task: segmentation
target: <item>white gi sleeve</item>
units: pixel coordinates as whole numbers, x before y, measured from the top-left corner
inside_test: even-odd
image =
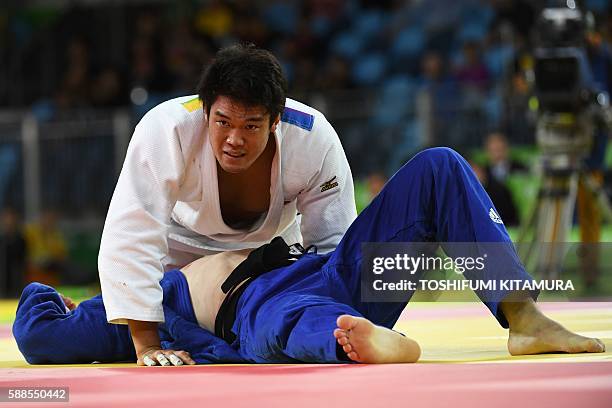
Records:
[[[162,259],[168,254],[167,233],[171,212],[177,200],[180,181],[184,174],[185,166],[178,133],[171,124],[173,120],[164,113],[154,109],[147,114],[137,126],[128,148],[127,155],[110,204],[102,236],[98,262],[100,281],[107,319],[110,323],[127,324],[126,319],[157,322],[165,321],[162,306],[163,293],[159,283],[163,275]]]
[[[307,187],[297,196],[297,210],[302,214],[300,227],[305,246],[315,244],[319,253],[326,253],[334,250],[350,225],[356,217],[356,210],[353,181],[351,171],[345,154],[337,134],[329,122],[322,117],[319,126],[310,137],[326,140],[326,146],[322,152],[312,152],[312,159],[320,161],[319,169],[308,182]],[[315,154],[320,156],[315,158]]]

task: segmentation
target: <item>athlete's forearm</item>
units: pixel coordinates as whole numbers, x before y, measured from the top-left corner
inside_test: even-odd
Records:
[[[158,332],[158,322],[151,322],[132,320],[128,320],[128,324],[134,345],[137,357],[140,359],[147,351],[154,349],[161,349],[161,344]]]

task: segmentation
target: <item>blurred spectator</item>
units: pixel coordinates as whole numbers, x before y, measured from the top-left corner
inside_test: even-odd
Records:
[[[494,178],[490,176],[488,172],[482,167],[473,161],[470,160],[470,164],[474,172],[487,193],[491,199],[494,205],[506,226],[517,226],[519,222],[518,212],[514,202],[512,194],[508,187]]]
[[[312,91],[317,69],[315,62],[311,59],[307,58],[299,58],[296,63],[294,73],[294,77],[295,79],[292,84],[292,92],[299,94],[307,94],[307,92]]]
[[[144,38],[136,38],[132,43],[131,84],[132,89],[137,88],[143,89],[147,92],[162,92],[170,90],[171,82],[167,73],[160,62],[158,53],[160,49],[155,47],[155,44]]]
[[[230,35],[234,22],[233,10],[225,2],[218,0],[212,0],[196,13],[195,26],[197,31],[206,36],[210,37],[219,44]]]
[[[592,186],[596,189],[601,189],[604,183],[605,157],[608,146],[609,130],[602,123],[596,123],[593,135],[591,150],[584,161],[584,172],[581,176],[577,194],[577,207],[580,230],[581,247],[580,258],[580,268],[583,275],[586,288],[591,291],[596,288],[600,273],[600,256],[601,248],[599,244],[601,240],[602,212],[595,193],[588,187],[585,179],[588,178]],[[586,50],[594,85],[597,91],[612,94],[612,54],[610,50],[610,46],[604,39],[600,28],[589,30],[586,36]]]
[[[124,106],[127,102],[124,96],[124,87],[119,72],[115,69],[111,67],[106,67],[99,72],[92,82],[90,95],[93,106],[105,108],[111,107]]]
[[[26,243],[20,222],[19,216],[15,210],[11,208],[4,208],[0,213],[0,297],[18,297],[25,283],[26,251]]]
[[[604,39],[600,31],[596,30],[591,30],[587,33],[586,40],[586,47],[587,55],[594,85],[597,91],[604,92],[612,96],[612,52],[608,43]],[[599,124],[594,134],[594,139],[591,151],[585,162],[586,168],[591,172],[601,173],[605,166],[605,153],[607,148],[609,132]]]
[[[489,79],[489,73],[484,63],[481,58],[479,44],[474,41],[468,41],[463,46],[463,58],[460,65],[456,69],[455,75],[460,83],[467,86],[481,90],[484,90],[488,85]]]
[[[335,21],[340,19],[343,15],[347,6],[348,1],[342,0],[306,0],[306,7],[309,11],[312,18],[314,19],[323,18],[329,21]]]
[[[311,21],[307,17],[303,17],[299,21],[293,40],[298,50],[300,50],[301,55],[316,60],[324,56],[324,48],[322,43],[317,38],[313,30]]]
[[[301,2],[281,0],[270,0],[261,3],[260,18],[270,32],[275,34],[284,35],[291,35],[295,33],[298,24]]]
[[[353,87],[351,80],[349,63],[342,57],[335,55],[331,55],[319,73],[315,87],[323,91],[328,90],[338,90],[349,89]]]
[[[426,145],[453,145],[458,133],[451,128],[459,109],[457,102],[459,95],[458,88],[450,75],[445,71],[443,57],[440,53],[432,51],[426,54],[421,61],[423,86],[418,96],[417,110],[425,133],[424,139]]]
[[[421,67],[422,71],[421,74],[427,86],[428,85],[432,85],[443,84],[450,81],[450,78],[446,72],[444,72],[444,64],[443,57],[437,52],[433,51],[426,54],[423,58]]]
[[[526,0],[491,0],[490,3],[494,8],[496,17],[491,25],[496,26],[506,23],[510,23],[514,30],[515,35],[522,37],[524,40],[528,40],[536,17],[536,14],[534,2]]]
[[[169,69],[164,63],[168,56],[164,54],[164,38],[167,38],[160,25],[158,14],[153,10],[145,10],[136,17],[135,30],[131,46],[129,81],[130,97],[132,104],[148,106],[149,108],[167,98],[162,98],[158,95],[173,92],[174,81]]]
[[[71,39],[66,50],[66,59],[64,72],[65,72],[55,99],[59,108],[70,108],[79,107],[87,105],[90,99],[89,90],[91,78],[90,77],[90,69],[89,50],[88,45],[84,39],[79,37]]]
[[[531,110],[529,105],[532,95],[530,87],[526,77],[526,71],[532,68],[533,62],[532,57],[526,54],[522,54],[517,57],[508,80],[505,82],[503,92],[503,105],[501,121],[501,127],[505,133],[511,136],[514,141],[519,140],[522,144],[534,143],[535,127],[536,118],[535,111]]]
[[[460,89],[461,95],[459,100],[455,101],[459,109],[459,114],[462,120],[452,129],[457,133],[458,139],[451,142],[457,146],[470,144],[480,139],[487,123],[486,110],[485,106],[487,98],[492,99],[492,95],[487,95],[490,78],[490,74],[482,59],[480,50],[481,44],[473,39],[465,42],[462,48],[462,58],[454,73]]]
[[[508,176],[512,173],[518,171],[526,171],[527,169],[522,163],[512,160],[509,156],[509,148],[507,139],[501,132],[493,132],[486,137],[485,144],[485,148],[488,161],[485,171],[487,179],[493,179],[502,184],[506,182]]]
[[[376,170],[369,173],[366,177],[360,178],[356,178],[354,187],[355,189],[355,200],[358,213],[359,213],[368,206],[375,197],[379,194],[387,180],[387,178],[383,172],[378,170]]]
[[[167,71],[170,82],[170,89],[173,93],[180,94],[191,93],[196,86],[202,63],[197,53],[199,49],[196,45],[196,41],[189,27],[189,21],[183,21],[183,23],[176,26],[166,37],[163,44],[163,62],[165,71]]]
[[[251,42],[259,46],[264,46],[269,44],[268,40],[272,37],[271,33],[258,15],[259,9],[253,9],[253,6],[250,1],[239,1],[234,3],[234,13],[236,21],[240,21],[240,24],[234,24],[233,28],[232,37],[238,41]]]
[[[374,171],[368,175],[367,180],[367,187],[370,197],[370,201],[376,197],[380,192],[383,188],[386,182],[387,182],[387,178],[383,172],[379,171]]]
[[[66,241],[63,234],[59,229],[57,225],[58,215],[54,210],[47,209],[42,211],[39,221],[26,226],[25,235],[28,252],[28,280],[32,281],[36,281],[54,286],[58,284],[61,280],[62,275],[68,266]]]

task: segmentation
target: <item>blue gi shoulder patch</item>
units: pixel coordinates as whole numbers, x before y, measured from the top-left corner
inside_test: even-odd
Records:
[[[314,116],[291,108],[285,107],[283,112],[281,116],[281,121],[287,123],[292,124],[306,130],[311,131],[313,127],[314,121]]]

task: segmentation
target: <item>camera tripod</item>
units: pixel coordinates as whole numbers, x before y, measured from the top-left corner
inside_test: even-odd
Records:
[[[527,268],[541,279],[557,279],[560,275],[568,248],[567,242],[572,224],[579,182],[594,196],[602,215],[602,220],[612,220],[612,209],[602,186],[587,172],[582,163],[591,142],[592,126],[588,116],[564,115],[544,115],[538,122],[537,139],[542,152],[541,163],[542,174],[536,200],[528,217],[519,234],[519,254]]]

